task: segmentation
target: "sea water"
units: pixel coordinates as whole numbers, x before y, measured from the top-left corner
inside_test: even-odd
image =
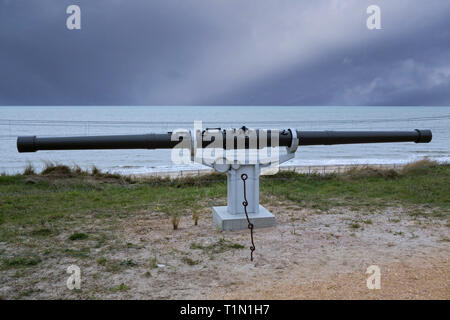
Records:
[[[86,169],[95,165],[102,170],[127,174],[137,174],[168,171],[174,171],[205,168],[199,164],[183,165],[176,165],[171,162],[170,150],[97,150],[75,151],[41,151],[34,153],[18,153],[16,147],[16,137],[22,135],[53,136],[134,134],[171,131],[178,128],[192,129],[195,120],[203,120],[203,127],[237,128],[241,127],[282,129],[293,128],[300,130],[400,130],[431,129],[433,133],[433,141],[428,144],[400,143],[340,145],[328,146],[307,146],[298,148],[295,159],[288,161],[287,165],[381,164],[404,163],[422,159],[426,157],[442,162],[448,162],[450,158],[450,107],[292,107],[278,106],[266,107],[247,106],[205,107],[180,106],[174,107],[164,106],[158,107],[124,106],[117,107],[69,106],[24,106],[22,107],[0,107],[0,171],[10,174],[20,172],[30,163],[39,171],[47,161],[70,166],[77,165]]]

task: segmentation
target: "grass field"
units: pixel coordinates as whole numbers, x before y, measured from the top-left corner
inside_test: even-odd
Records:
[[[181,222],[195,226],[199,219],[211,225],[210,208],[214,205],[226,205],[226,175],[216,174],[178,179],[139,177],[128,177],[103,173],[95,168],[89,172],[63,166],[48,165],[44,171],[38,174],[30,167],[23,174],[11,176],[4,175],[0,177],[0,269],[9,272],[7,277],[17,279],[32,275],[40,265],[64,259],[82,260],[99,266],[110,272],[122,272],[137,265],[132,259],[113,259],[107,256],[112,252],[123,249],[127,250],[140,245],[128,242],[120,235],[125,224],[134,219],[159,219],[175,230]],[[440,220],[450,228],[450,165],[423,160],[395,171],[369,168],[351,170],[341,174],[309,175],[283,172],[273,176],[264,176],[261,180],[261,204],[274,207],[281,205],[300,211],[304,209],[317,214],[350,211],[357,215],[377,212],[389,207],[402,207],[412,217],[430,217]],[[223,252],[243,249],[242,243],[218,238],[217,242],[203,246],[195,242],[190,243],[190,250],[197,252],[202,252],[210,258]],[[373,222],[370,217],[350,221],[349,228],[358,229]],[[201,262],[185,254],[180,260],[191,267]],[[33,292],[18,286],[16,298],[32,296]],[[152,257],[145,266],[151,271],[157,263],[156,258]],[[110,291],[126,291],[127,286],[119,284]],[[446,237],[441,241],[450,241]]]
[[[92,173],[61,166],[50,166],[43,173],[11,176],[0,176],[0,221],[3,226],[13,226],[42,225],[68,217],[72,214],[91,214],[122,217],[124,215],[143,210],[150,210],[157,213],[183,216],[192,215],[193,211],[209,210],[210,206],[226,202],[226,175],[216,174],[176,179],[162,178],[134,178],[102,173],[95,169]],[[263,176],[261,180],[261,197],[262,203],[270,202],[273,198],[290,200],[299,206],[322,210],[342,206],[355,206],[355,210],[391,205],[395,203],[409,206],[422,205],[433,207],[433,214],[447,218],[450,206],[450,165],[439,165],[433,162],[423,161],[408,165],[400,171],[367,168],[351,170],[342,174],[310,175],[282,172],[274,176]],[[8,240],[11,230],[1,230],[0,240]]]

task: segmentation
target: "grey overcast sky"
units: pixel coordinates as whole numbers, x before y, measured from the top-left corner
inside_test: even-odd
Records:
[[[445,0],[238,0],[0,0],[0,105],[450,105],[450,0]],[[66,25],[66,8],[73,3],[81,7],[81,30],[67,30]],[[366,8],[374,3],[381,8],[381,30],[368,30]]]

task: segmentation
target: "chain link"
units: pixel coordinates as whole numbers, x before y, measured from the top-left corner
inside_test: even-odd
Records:
[[[246,191],[246,181],[248,177],[248,175],[244,173],[244,174],[241,175],[241,178],[243,182],[244,186],[244,200],[243,202],[244,210],[248,224],[248,229],[250,229],[251,240],[251,244],[250,248],[251,252],[251,261],[253,261],[253,251],[255,251],[255,246],[253,236],[253,232],[254,226],[250,221],[247,211],[248,201],[247,202]]]

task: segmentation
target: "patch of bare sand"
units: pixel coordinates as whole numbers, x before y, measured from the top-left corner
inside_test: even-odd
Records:
[[[213,293],[212,298],[223,299],[267,299],[315,299],[348,300],[361,299],[365,300],[372,299],[442,299],[446,300],[450,298],[450,284],[449,279],[450,269],[449,260],[426,261],[409,261],[400,263],[381,265],[381,286],[379,290],[375,289],[369,290],[366,283],[368,275],[364,274],[363,270],[344,274],[337,273],[333,276],[319,280],[299,284],[296,280],[296,276],[300,271],[294,268],[288,272],[285,278],[280,281],[273,281],[267,278],[241,284],[231,292],[221,294],[217,292]]]

